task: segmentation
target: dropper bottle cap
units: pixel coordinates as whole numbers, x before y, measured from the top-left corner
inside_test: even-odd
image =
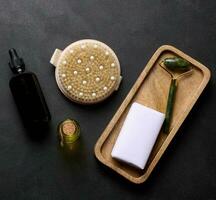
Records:
[[[22,58],[19,57],[15,49],[13,49],[13,48],[9,50],[10,59],[9,66],[13,73],[17,74],[22,73],[25,71],[25,64]]]

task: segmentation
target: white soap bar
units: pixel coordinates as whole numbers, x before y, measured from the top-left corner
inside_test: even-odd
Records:
[[[165,115],[162,113],[142,105],[137,103],[133,103],[129,111],[118,137],[111,153],[112,157],[119,160],[141,169],[144,169],[145,166],[152,149],[159,133],[165,118]]]

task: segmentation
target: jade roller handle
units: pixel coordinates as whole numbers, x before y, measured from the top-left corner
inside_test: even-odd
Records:
[[[168,133],[169,131],[171,121],[172,117],[174,103],[177,86],[177,82],[176,79],[173,78],[171,81],[170,87],[169,90],[167,105],[166,110],[165,119],[164,126],[163,128],[165,133]]]

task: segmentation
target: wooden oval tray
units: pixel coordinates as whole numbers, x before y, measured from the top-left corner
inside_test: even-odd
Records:
[[[209,69],[181,51],[172,46],[164,45],[159,48],[154,54],[147,64],[145,68],[130,91],[118,110],[96,143],[95,148],[95,154],[98,160],[132,182],[138,184],[145,182],[149,176],[180,127],[209,81],[210,77],[210,73]],[[166,134],[161,131],[155,144],[144,170],[140,170],[129,166],[112,158],[111,156],[111,152],[131,105],[133,102],[137,102],[161,112],[165,113],[170,82],[171,81],[170,76],[158,65],[165,58],[172,56],[179,56],[189,61],[193,66],[193,73],[189,76],[182,79],[179,82],[174,105],[173,116],[171,123],[170,132]]]

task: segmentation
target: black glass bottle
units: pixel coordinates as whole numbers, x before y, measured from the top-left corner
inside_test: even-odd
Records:
[[[10,87],[12,93],[20,114],[26,127],[29,128],[35,129],[47,126],[51,118],[51,116],[47,105],[42,91],[38,80],[35,74],[31,72],[25,72],[25,64],[22,58],[19,57],[15,49],[9,49],[10,60],[9,65],[12,71],[16,76],[12,77],[9,83]]]

